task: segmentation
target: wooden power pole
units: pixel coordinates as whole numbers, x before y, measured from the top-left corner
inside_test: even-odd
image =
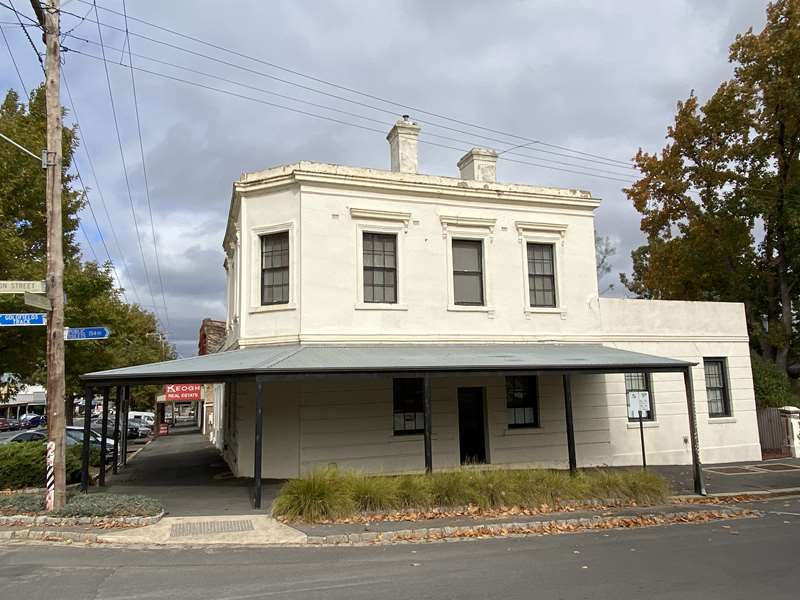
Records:
[[[46,0],[46,8],[42,7],[39,0],[31,0],[31,4],[44,31],[46,50],[46,61],[45,65],[47,122],[46,131],[47,153],[46,176],[47,250],[47,293],[52,307],[48,314],[47,333],[47,384],[48,450],[52,453],[54,486],[48,481],[48,492],[52,491],[52,505],[47,508],[58,508],[64,505],[66,498],[65,465],[65,423],[64,303],[63,284],[64,271],[63,252],[62,194],[62,109],[60,99],[60,0]],[[85,398],[85,418],[91,418],[91,398]]]

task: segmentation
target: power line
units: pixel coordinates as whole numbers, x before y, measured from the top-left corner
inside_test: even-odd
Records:
[[[209,60],[288,85],[383,113],[396,116],[396,110],[374,105],[279,77],[187,48],[132,31],[126,33],[123,29],[104,22],[100,22],[99,17],[96,22],[109,29],[124,33],[192,55]],[[564,147],[549,144],[540,140],[532,140],[525,138],[528,142],[517,146],[545,145],[584,155],[566,154],[540,148],[527,148],[530,152],[554,155],[619,168],[621,164],[625,168],[636,170],[635,165],[614,159],[609,159],[597,155],[593,158],[584,158],[592,155]],[[428,126],[484,139],[503,146],[512,144],[508,140],[495,137],[482,133],[478,133],[430,121],[417,119],[420,123]],[[272,67],[271,63],[219,47],[223,50]],[[111,12],[116,12],[106,8],[98,7]],[[164,29],[159,26],[151,24],[155,28]],[[142,21],[133,17],[129,17],[133,20]],[[81,16],[67,12],[75,17]],[[401,104],[402,108],[411,108]],[[176,32],[175,35],[186,36]],[[540,158],[535,156],[527,156],[531,158]],[[209,44],[199,39],[201,43]],[[508,135],[501,132],[497,132],[502,135]],[[217,47],[214,43],[209,45]]]
[[[41,161],[43,157],[38,156],[34,153],[11,138],[0,132],[0,138],[4,139],[22,151],[39,161]]]
[[[80,145],[84,150],[101,204],[108,222],[117,250],[122,262],[122,266],[126,273],[136,300],[141,305],[141,300],[130,273],[129,267],[114,227],[94,165],[84,131],[81,127],[78,115],[68,82],[66,69],[62,69],[61,78],[64,84],[72,113],[74,122],[81,134],[82,143]],[[97,219],[88,196],[88,192],[75,162],[74,164],[80,182],[86,194],[88,204],[97,229],[103,242],[109,261],[114,264],[109,253]],[[124,288],[114,266],[115,275],[123,295],[127,299]]]
[[[142,54],[132,52],[128,43],[128,54],[154,63],[189,72],[198,75],[214,79],[295,102],[350,116],[378,124],[384,127],[391,127],[391,123],[327,105],[308,101],[303,99],[269,90],[181,65]],[[559,165],[589,170],[621,177],[627,177],[632,174],[608,170],[590,166],[539,157],[534,157],[516,152],[511,152],[517,147],[513,147],[499,153],[501,155],[506,153],[510,155],[528,159],[534,159]],[[422,135],[444,140],[471,145],[475,143],[474,141],[424,131]],[[72,38],[87,43],[99,46],[98,42],[89,39],[71,35]],[[125,52],[125,46],[121,49],[114,48],[115,51]],[[523,147],[530,144],[524,144],[519,147]],[[548,153],[560,155],[560,153]],[[521,165],[526,163],[519,161]],[[546,164],[542,166],[549,168]]]
[[[5,32],[0,25],[0,32],[7,48],[9,55],[25,95],[30,103],[30,96],[25,84],[18,66],[16,61],[11,47],[7,39]]]
[[[19,25],[22,29],[28,41],[35,53],[43,73],[45,73],[44,63],[42,57],[28,32],[26,27],[22,22],[21,17],[24,17],[32,22],[35,27],[41,29],[41,27],[37,20],[31,18],[16,9],[13,4],[13,0],[8,0],[11,4],[10,6],[0,1],[0,5],[12,11],[16,17]]]
[[[79,220],[79,227],[90,249],[95,262],[95,263],[100,264],[100,262],[97,254],[88,235],[85,230],[82,223]]]
[[[123,170],[124,178],[126,185],[129,202],[134,224],[139,249],[142,260],[145,277],[147,285],[151,298],[153,309],[155,314],[156,308],[156,304],[151,285],[144,252],[141,239],[141,235],[138,224],[131,189],[118,122],[112,88],[107,64],[105,60],[105,50],[103,44],[102,33],[98,18],[97,26],[99,39],[103,56],[103,63],[115,129]],[[95,15],[97,18],[97,9],[95,5]]]
[[[143,146],[143,140],[138,102],[136,84],[133,66],[133,57],[129,56],[130,71],[139,145],[148,211],[150,220],[150,225],[155,259],[165,318],[168,330],[170,327],[169,315],[166,301],[164,284],[161,271],[157,238],[155,229],[151,203],[150,190],[146,166],[145,156]],[[129,52],[131,52],[130,38],[127,34],[128,29],[127,22],[127,13],[125,0],[123,0],[123,8],[125,15],[126,42]]]
[[[97,230],[104,247],[119,288],[127,303],[127,297],[121,283],[117,272],[107,247],[89,198],[88,192],[76,163],[73,164],[76,171],[83,193],[92,216]],[[30,105],[30,96],[25,86],[13,56],[10,46],[5,38],[4,32],[3,36],[7,46],[22,86],[25,91],[28,102]],[[79,219],[78,224],[90,248],[91,252],[95,259],[99,264],[98,256],[90,239],[83,226],[83,224]],[[16,146],[23,150],[35,158],[42,159],[25,148],[3,135],[3,137],[7,139]],[[41,57],[33,44],[32,40],[25,30],[27,36],[41,64]],[[72,101],[67,84],[66,79],[63,79],[70,98],[70,103]],[[19,15],[15,9],[15,13],[19,20]],[[20,21],[19,25],[24,28],[24,26]]]
[[[504,131],[465,121],[405,104],[386,98],[365,92],[324,79],[243,53],[185,33],[138,18],[129,15],[128,19],[191,41],[243,58],[250,60],[293,75],[354,94],[417,113],[426,115],[464,126],[523,141],[572,152],[584,156],[620,164],[630,168],[634,168],[630,162],[581,151]],[[124,16],[117,11],[100,5],[101,10],[120,16]],[[77,0],[85,5],[89,3],[85,0]],[[318,93],[324,92],[313,88],[308,88]],[[95,15],[99,22],[99,17],[96,11]],[[344,100],[354,102],[351,98]],[[301,85],[294,83],[289,83],[293,85]]]
[[[275,108],[292,112],[383,135],[385,134],[386,129],[379,129],[292,107],[249,96],[221,88],[139,67],[135,65],[132,69],[165,79],[255,102]],[[531,166],[597,178],[605,179],[630,184],[631,181],[584,171],[561,168],[535,162],[515,160],[501,156],[498,160],[503,160]],[[67,47],[67,51],[109,64],[120,66],[130,66],[128,65],[118,65],[115,61],[111,61],[95,55]],[[470,147],[457,147],[421,139],[420,143],[436,147],[459,151],[463,153],[468,151]]]

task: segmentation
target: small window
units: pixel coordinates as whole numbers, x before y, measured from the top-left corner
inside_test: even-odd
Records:
[[[725,370],[725,363],[724,359],[704,359],[704,365],[706,389],[707,393],[709,417],[728,417],[732,415],[731,410],[729,392],[727,385],[727,376]]]
[[[649,397],[650,410],[642,413],[642,420],[654,421],[654,408],[651,378],[648,374],[638,372],[636,373],[628,373],[624,374],[626,391],[626,403],[628,406],[628,420],[634,422],[638,421],[638,414],[632,415],[630,411],[629,392],[646,392]]]
[[[554,248],[552,244],[534,243],[527,243],[527,250],[530,305],[534,307],[556,307],[555,271],[554,266]]]
[[[507,424],[509,428],[534,428],[540,426],[539,417],[538,388],[536,377],[506,377]]]
[[[363,253],[364,303],[397,303],[397,236],[393,234],[381,234],[365,232],[363,236]]]
[[[393,399],[394,435],[400,435],[415,434],[424,432],[424,380],[420,378],[399,378],[393,380]]]
[[[455,305],[475,305],[479,306],[484,304],[483,261],[483,256],[482,240],[452,240],[453,279],[454,301]]]
[[[261,267],[261,285],[262,289],[261,300],[261,305],[289,304],[289,231],[261,236],[261,250],[262,254]]]

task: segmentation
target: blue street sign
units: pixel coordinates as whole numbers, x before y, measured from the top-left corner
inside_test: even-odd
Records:
[[[4,314],[0,314],[0,326],[6,327],[25,326],[42,326],[46,325],[46,313],[6,313]]]
[[[110,329],[104,326],[99,326],[95,327],[71,328],[65,328],[64,335],[64,339],[68,341],[83,340],[94,340],[105,339],[110,336]]]

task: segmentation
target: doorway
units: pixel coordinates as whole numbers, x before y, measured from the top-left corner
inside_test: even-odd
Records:
[[[458,389],[458,413],[460,458],[461,464],[486,463],[484,400],[484,387],[466,387]]]

